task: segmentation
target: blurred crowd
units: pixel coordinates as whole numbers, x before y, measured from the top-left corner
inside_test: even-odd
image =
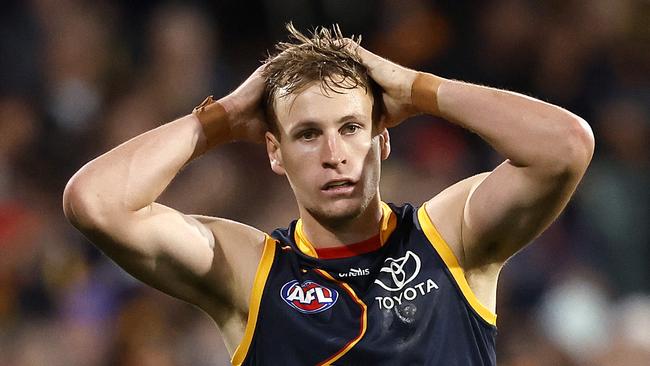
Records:
[[[62,191],[69,177],[86,162],[135,135],[186,114],[208,94],[223,95],[243,81],[278,40],[286,38],[284,24],[291,19],[300,30],[339,22],[344,34],[362,34],[364,47],[406,66],[452,78],[513,90],[563,106],[586,119],[595,131],[597,149],[591,167],[566,211],[545,233],[508,263],[501,276],[498,297],[498,359],[501,366],[650,365],[650,2],[643,0],[523,0],[459,1],[385,0],[335,1],[259,0],[242,2],[162,1],[4,0],[0,8],[0,365],[199,365],[227,365],[229,359],[218,331],[208,317],[193,307],[142,285],[117,267],[64,220],[61,207]],[[159,200],[182,211],[232,218],[268,231],[288,224],[298,213],[287,182],[270,171],[264,148],[252,144],[234,144],[218,148],[186,167]],[[475,135],[433,117],[417,117],[392,130],[393,152],[382,173],[382,198],[387,202],[420,204],[460,178],[492,169],[503,159]]]

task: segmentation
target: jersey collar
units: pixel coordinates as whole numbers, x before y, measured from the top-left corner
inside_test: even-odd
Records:
[[[382,215],[379,234],[380,247],[383,246],[395,229],[397,220],[395,214],[392,210],[383,200],[381,203]],[[319,258],[318,254],[315,248],[304,233],[302,219],[298,219],[294,233],[294,240],[299,250],[306,255],[315,258]]]

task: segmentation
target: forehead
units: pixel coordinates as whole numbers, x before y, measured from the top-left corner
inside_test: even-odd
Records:
[[[274,107],[278,122],[282,129],[288,130],[297,123],[302,121],[323,122],[323,123],[337,121],[343,116],[354,115],[371,121],[373,100],[371,95],[361,85],[351,89],[338,88],[333,91],[325,89],[320,82],[315,82],[297,92],[276,99]]]

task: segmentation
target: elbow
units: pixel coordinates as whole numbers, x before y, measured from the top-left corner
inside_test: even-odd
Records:
[[[591,161],[594,153],[595,145],[595,140],[593,132],[588,123],[582,118],[576,116],[571,119],[569,130],[569,137],[571,148],[571,152],[570,156],[574,165],[582,172],[584,172]]]
[[[85,190],[82,183],[77,175],[74,175],[67,183],[63,193],[63,211],[66,218],[72,225],[80,229],[84,227],[92,227],[92,213],[94,205],[89,197],[87,190]]]
[[[559,147],[554,151],[556,160],[555,166],[559,168],[560,172],[564,174],[582,176],[590,163],[595,149],[595,141],[593,131],[587,122],[583,119],[572,114],[567,117],[563,124],[563,128],[558,140]]]
[[[72,225],[82,231],[97,229],[101,227],[108,217],[106,208],[101,199],[101,195],[97,192],[87,183],[82,175],[77,172],[68,182],[63,193],[63,211],[66,218]]]

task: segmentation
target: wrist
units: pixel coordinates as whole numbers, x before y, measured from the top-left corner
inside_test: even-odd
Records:
[[[226,107],[227,103],[222,99],[218,101],[214,100],[211,94],[203,102],[193,109],[192,114],[197,118],[201,125],[204,134],[206,138],[208,149],[221,143],[232,142],[232,130],[231,130],[229,114]]]
[[[439,117],[440,113],[438,102],[438,93],[440,86],[446,79],[428,73],[418,72],[413,82],[411,89],[411,100],[414,108],[420,113],[426,113]]]

